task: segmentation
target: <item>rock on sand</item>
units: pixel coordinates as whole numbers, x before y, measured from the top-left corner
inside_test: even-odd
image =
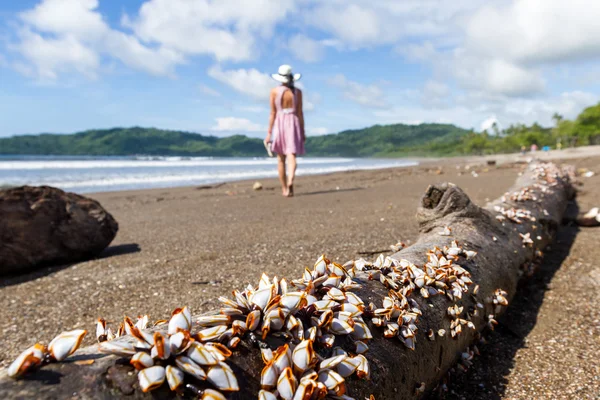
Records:
[[[0,275],[19,273],[42,265],[54,263],[68,263],[94,257],[107,247],[114,238],[118,230],[118,225],[114,218],[95,200],[47,186],[35,187],[24,186],[0,191]]]

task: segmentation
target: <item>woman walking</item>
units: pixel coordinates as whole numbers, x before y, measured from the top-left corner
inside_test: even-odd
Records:
[[[277,74],[271,74],[274,79],[282,84],[270,91],[270,105],[271,109],[268,132],[264,142],[267,146],[271,145],[271,150],[277,154],[279,178],[281,183],[283,196],[292,197],[294,193],[293,186],[297,164],[296,157],[305,153],[304,145],[305,141],[304,122],[301,90],[294,86],[295,81],[300,80],[301,74],[294,74],[290,65],[281,65]],[[286,172],[286,159],[288,168]]]

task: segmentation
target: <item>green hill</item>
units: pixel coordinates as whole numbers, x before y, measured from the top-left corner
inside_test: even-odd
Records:
[[[221,138],[186,132],[162,130],[153,128],[132,127],[101,130],[90,130],[69,135],[47,134],[18,136],[0,139],[0,154],[25,155],[133,155],[138,154],[151,155],[210,156],[264,156],[265,152],[261,139],[237,135]],[[312,156],[381,157],[428,153],[442,150],[452,143],[455,143],[470,132],[452,125],[440,124],[430,124],[412,125],[396,124],[383,126],[378,125],[358,130],[345,131],[340,133],[308,138],[306,143],[307,153]]]

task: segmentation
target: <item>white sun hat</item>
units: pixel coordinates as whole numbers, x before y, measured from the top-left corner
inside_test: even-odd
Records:
[[[271,77],[275,80],[282,83],[288,83],[291,77],[292,81],[297,81],[301,78],[301,74],[299,73],[294,74],[292,71],[292,66],[284,64],[280,66],[277,74],[271,74]]]

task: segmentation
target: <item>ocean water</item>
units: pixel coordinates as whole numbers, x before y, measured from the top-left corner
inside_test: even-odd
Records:
[[[47,185],[78,193],[186,186],[210,184],[245,179],[257,179],[277,176],[276,158],[230,158],[208,157],[86,157],[64,156],[0,156],[0,186],[39,185]],[[312,158],[298,158],[298,176],[320,174],[342,171],[386,168],[416,165],[415,161],[400,159]]]

